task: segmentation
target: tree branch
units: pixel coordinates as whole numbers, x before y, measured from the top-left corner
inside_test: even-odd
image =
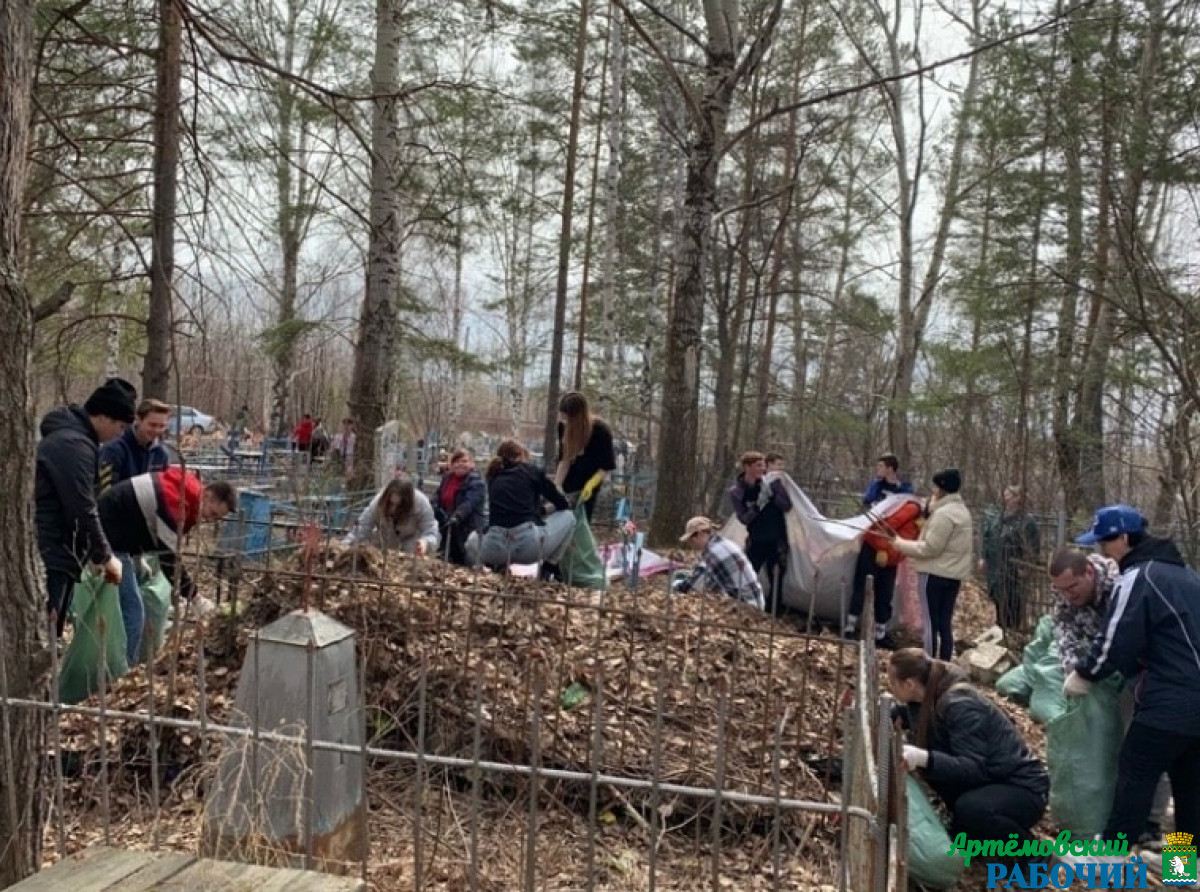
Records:
[[[726,142],[724,151],[728,151],[754,129],[778,116],[893,83],[921,76],[944,67],[966,61],[975,56],[1053,29],[1064,19],[1095,4],[1097,0],[1082,0],[1044,21],[1008,35],[1000,37],[958,54],[906,71],[827,91],[821,94],[795,102],[777,106],[747,124]]]
[[[63,282],[63,283],[48,297],[34,307],[32,311],[32,319],[35,324],[44,321],[64,308],[71,299],[75,286],[73,282]]]
[[[611,0],[617,7],[621,9],[630,25],[661,63],[669,77],[674,81],[695,119],[703,120],[703,112],[692,91],[669,58],[653,39],[637,19],[623,0]]]

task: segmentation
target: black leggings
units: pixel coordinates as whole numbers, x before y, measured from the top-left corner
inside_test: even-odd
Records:
[[[953,658],[953,639],[952,620],[957,597],[961,586],[961,581],[931,574],[922,574],[918,575],[924,615],[924,650],[932,657],[947,661]]]

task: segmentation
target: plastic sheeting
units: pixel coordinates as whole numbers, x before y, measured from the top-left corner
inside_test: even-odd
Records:
[[[863,534],[879,516],[887,515],[899,505],[916,500],[915,496],[905,494],[891,495],[871,509],[873,517],[863,514],[843,520],[826,519],[790,476],[784,474],[780,476],[794,508],[786,514],[789,549],[788,564],[783,586],[783,600],[786,605],[822,620],[842,621],[848,606],[855,566]],[[907,605],[905,596],[911,587],[908,560],[900,564],[896,589],[898,611],[906,625],[912,622],[913,605]],[[734,514],[725,524],[721,534],[744,547],[746,539],[746,529]]]

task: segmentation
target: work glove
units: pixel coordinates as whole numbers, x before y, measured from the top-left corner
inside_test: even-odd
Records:
[[[216,605],[212,600],[198,594],[189,602],[188,609],[190,616],[197,621],[201,621],[205,620],[214,614],[217,609]]]
[[[598,471],[585,483],[580,494],[580,500],[584,502],[588,501],[602,483],[604,478],[603,472]]]
[[[1088,693],[1093,683],[1084,678],[1076,671],[1072,671],[1065,680],[1062,690],[1064,695],[1068,697],[1083,697]]]
[[[928,750],[910,745],[906,744],[903,747],[903,759],[909,771],[914,771],[918,769],[924,768],[928,765],[929,755]]]
[[[760,487],[759,494],[756,503],[756,507],[761,511],[769,504],[773,496],[772,488],[764,481]]]
[[[105,582],[112,585],[120,585],[123,577],[123,567],[121,561],[115,556],[110,556],[101,568],[104,576]]]
[[[424,557],[427,555],[428,547],[425,540],[418,540],[414,547],[414,555],[417,557]]]

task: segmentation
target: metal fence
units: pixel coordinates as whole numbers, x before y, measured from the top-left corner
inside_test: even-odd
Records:
[[[241,832],[242,844],[215,854],[360,874],[377,889],[501,889],[812,888],[824,884],[861,892],[886,889],[902,871],[903,807],[897,804],[895,736],[880,696],[874,646],[804,634],[748,608],[713,596],[673,596],[661,585],[593,594],[449,568],[435,561],[410,561],[352,576],[323,547],[270,568],[248,566],[218,581],[210,563],[195,570],[222,600],[222,612],[206,623],[188,621],[177,603],[165,645],[153,662],[116,679],[99,659],[91,698],[70,706],[58,696],[63,660],[54,652],[49,698],[0,696],[0,712],[39,710],[49,717],[47,852],[57,860],[95,841],[151,849],[211,850],[214,801],[228,800],[229,762],[234,753],[250,804],[264,819]],[[357,669],[337,683],[357,696],[334,707],[334,684],[322,682],[322,644],[315,639],[302,648],[303,659],[281,675],[262,665],[265,628],[297,607],[320,611],[353,630]],[[364,799],[346,815],[351,830],[331,828],[323,781],[332,767],[361,786]],[[321,712],[349,709],[356,737],[322,736]],[[297,716],[280,724],[276,708],[286,686],[304,695]],[[337,849],[334,837],[343,832],[371,842],[368,849]],[[99,625],[100,653],[112,630]]]

